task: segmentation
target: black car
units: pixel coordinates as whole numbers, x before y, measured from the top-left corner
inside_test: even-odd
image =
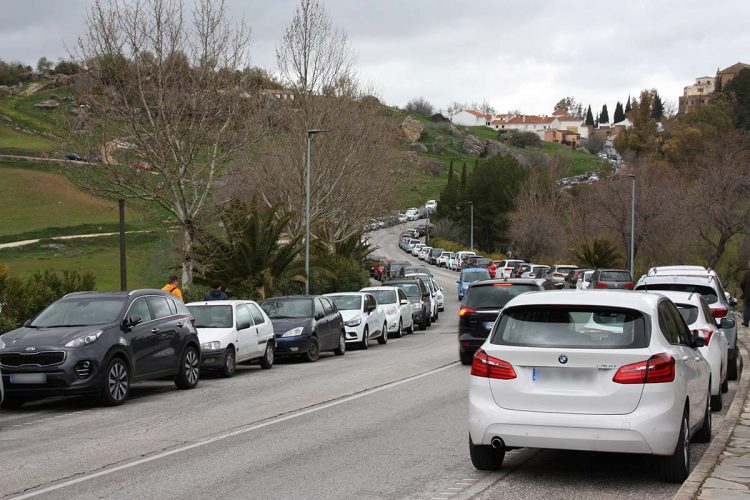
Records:
[[[432,324],[432,292],[422,279],[418,278],[400,278],[388,281],[388,286],[393,286],[401,288],[406,294],[412,308],[412,318],[414,323],[419,325],[420,330],[424,330]]]
[[[400,268],[397,276],[399,279],[412,274],[423,274],[431,277],[432,275],[430,271],[427,267],[421,266],[412,265],[408,265]]]
[[[484,280],[471,283],[466,292],[466,296],[459,312],[459,356],[462,364],[471,366],[474,353],[484,343],[502,309],[509,300],[523,293],[544,290],[542,280],[522,278],[506,279]]]
[[[279,356],[301,356],[305,361],[313,362],[318,360],[321,351],[333,351],[336,356],[344,355],[346,350],[346,335],[342,316],[332,301],[325,297],[315,296],[284,296],[271,298],[262,302],[261,306],[271,320],[275,335],[275,354]]]
[[[171,376],[179,389],[192,389],[199,380],[200,344],[190,313],[182,302],[174,296],[160,290],[145,289],[126,292],[78,292],[69,294],[47,307],[23,327],[0,335],[0,362],[6,393],[5,407],[17,407],[31,398],[72,394],[97,394],[106,405],[118,405],[127,400],[132,382]]]
[[[383,274],[383,278],[382,282],[388,281],[398,277],[399,272],[402,267],[412,265],[408,262],[404,261],[392,261],[386,263],[384,269]]]

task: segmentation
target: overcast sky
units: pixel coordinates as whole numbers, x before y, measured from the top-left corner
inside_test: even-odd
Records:
[[[632,0],[624,1],[580,0],[573,2],[527,0],[327,0],[326,5],[336,26],[348,33],[358,57],[360,77],[374,86],[386,104],[402,106],[412,97],[423,96],[439,109],[453,101],[468,102],[486,100],[501,113],[516,108],[525,113],[549,114],[559,98],[570,95],[586,105],[591,104],[595,115],[606,102],[612,115],[616,101],[647,88],[656,88],[667,102],[674,101],[696,77],[715,74],[717,67],[724,68],[739,61],[750,62],[750,31],[746,27],[750,14],[750,2],[739,0]],[[54,59],[66,56],[66,45],[71,46],[84,29],[83,18],[92,0],[0,0],[0,59],[21,60],[33,66],[41,55]],[[296,0],[227,0],[232,17],[247,19],[253,31],[252,64],[275,72],[275,48],[295,10]]]

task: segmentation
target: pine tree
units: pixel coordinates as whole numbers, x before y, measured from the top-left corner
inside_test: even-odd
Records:
[[[651,117],[660,122],[663,117],[664,111],[664,104],[657,91],[654,91],[651,109]]]
[[[616,105],[616,106],[613,118],[613,123],[618,123],[624,120],[625,116],[621,102],[618,101]]]
[[[451,159],[450,161],[448,173],[448,183],[451,183],[452,179],[453,181],[454,171],[454,159]]]
[[[591,109],[591,107],[589,104],[586,114],[585,121],[585,125],[589,126],[593,126],[594,124],[594,120]]]
[[[466,162],[464,162],[462,168],[460,179],[460,192],[462,196],[465,192],[466,185],[467,179],[467,167]]]
[[[627,101],[624,111],[626,115],[630,112],[632,108],[631,105],[631,100],[629,95]]]
[[[602,108],[601,112],[599,116],[599,123],[609,123],[609,118],[608,109],[606,104],[604,104]]]

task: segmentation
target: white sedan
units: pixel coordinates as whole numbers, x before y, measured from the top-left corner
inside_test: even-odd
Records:
[[[384,286],[364,288],[359,292],[368,293],[374,296],[380,309],[382,309],[386,318],[388,335],[398,339],[405,333],[413,333],[414,327],[411,307],[408,298],[402,289],[397,287]]]
[[[522,294],[506,303],[486,341],[474,356],[469,385],[469,450],[473,465],[480,470],[500,469],[507,448],[523,447],[658,455],[659,474],[664,481],[684,482],[690,470],[690,439],[706,443],[711,439],[710,367],[698,350],[705,341],[691,332],[673,302],[660,294],[597,290],[582,293],[573,289]]]
[[[264,311],[254,301],[238,300],[221,300],[217,301],[194,302],[186,304],[196,321],[195,325],[201,345],[201,370],[217,370],[226,378],[234,375],[237,363],[241,363],[258,360],[262,368],[267,369],[272,368],[274,360],[275,338],[272,323]]]
[[[692,331],[698,331],[700,336],[705,340],[706,345],[698,349],[708,362],[711,369],[711,410],[719,411],[723,408],[722,394],[728,391],[727,369],[728,365],[728,342],[724,333],[712,315],[711,310],[706,301],[699,293],[695,293],[671,291],[659,291],[658,293],[667,297],[673,301]],[[724,318],[719,321],[725,323],[734,322],[734,318]],[[732,328],[728,324],[725,328]]]
[[[388,337],[386,316],[383,310],[379,308],[375,298],[371,293],[351,292],[342,292],[323,295],[333,301],[342,316],[344,323],[347,343],[355,343],[362,349],[367,349],[370,340],[377,339],[379,344],[386,344]]]

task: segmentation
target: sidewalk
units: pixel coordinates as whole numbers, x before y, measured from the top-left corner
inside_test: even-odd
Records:
[[[734,400],[721,427],[715,430],[716,434],[704,456],[675,496],[675,500],[685,500],[695,498],[702,500],[715,500],[750,499],[750,401],[747,397],[750,384],[750,365],[742,371]],[[741,317],[737,315],[739,340],[745,347],[744,357],[746,361],[750,343],[750,329],[740,325]]]

